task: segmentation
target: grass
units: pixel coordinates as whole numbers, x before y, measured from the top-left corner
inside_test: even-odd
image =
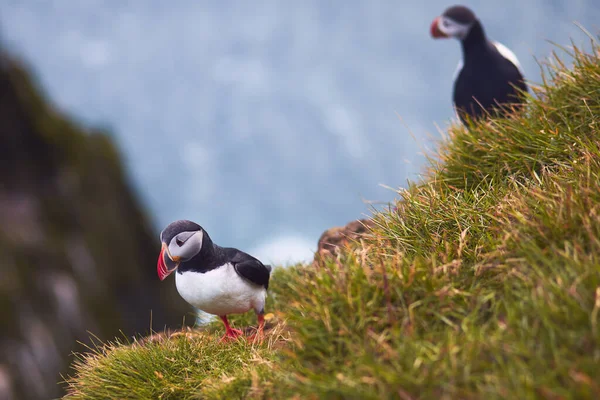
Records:
[[[270,339],[262,347],[243,340],[238,340],[224,345],[220,343],[217,335],[193,331],[188,328],[177,332],[164,332],[133,341],[127,340],[101,344],[89,348],[90,352],[84,355],[79,355],[75,362],[81,379],[70,383],[71,398],[91,398],[148,399],[176,398],[181,399],[218,398],[226,393],[228,397],[238,397],[249,394],[258,395],[263,393],[265,385],[259,387],[255,384],[259,376],[264,376],[272,366],[275,343],[285,340],[280,325],[270,332]]]
[[[178,337],[144,345],[108,345],[80,358],[67,382],[70,398],[305,398],[392,399],[600,399],[600,54],[595,44],[589,54],[572,49],[573,67],[569,69],[557,59],[545,69],[544,78],[523,114],[464,127],[452,126],[436,157],[432,159],[424,180],[400,191],[395,207],[374,215],[375,227],[368,238],[347,248],[338,258],[274,271],[267,310],[275,312],[276,328],[268,331],[266,344],[257,347],[242,342],[227,346],[218,346],[216,328],[195,331],[193,338]],[[248,315],[235,320],[239,326],[254,323]]]

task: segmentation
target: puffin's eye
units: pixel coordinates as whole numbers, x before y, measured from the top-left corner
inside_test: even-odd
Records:
[[[176,238],[176,243],[179,247],[183,246],[184,242],[178,238]]]

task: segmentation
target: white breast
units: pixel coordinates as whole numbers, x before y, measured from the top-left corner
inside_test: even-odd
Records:
[[[266,289],[261,286],[255,285],[245,280],[238,275],[230,263],[216,269],[203,273],[187,271],[182,273],[176,272],[176,286],[179,293],[188,303],[201,310],[214,315],[224,315],[240,313],[245,313],[252,308],[257,312],[263,312],[266,294]]]

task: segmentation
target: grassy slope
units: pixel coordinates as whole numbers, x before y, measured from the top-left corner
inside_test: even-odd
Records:
[[[563,66],[549,68],[525,115],[481,124],[470,129],[452,128],[424,182],[400,192],[396,210],[374,215],[377,225],[373,237],[342,255],[339,260],[275,271],[268,308],[275,311],[275,327],[264,347],[240,343],[229,346],[217,346],[215,328],[186,339],[183,335],[146,345],[114,345],[82,358],[69,381],[71,398],[138,397],[189,398],[201,397],[300,398],[462,398],[600,398],[600,57],[596,47],[593,54],[574,53],[574,67],[569,71]],[[237,319],[237,325],[252,323],[250,314]]]

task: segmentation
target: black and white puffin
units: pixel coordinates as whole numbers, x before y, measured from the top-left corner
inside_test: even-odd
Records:
[[[503,114],[500,105],[513,104],[521,104],[525,101],[518,91],[527,92],[528,88],[524,79],[524,75],[517,57],[505,46],[498,42],[487,40],[482,24],[472,11],[466,7],[458,5],[449,8],[440,16],[436,17],[431,24],[430,32],[433,38],[447,38],[452,37],[460,40],[462,49],[462,59],[459,63],[454,76],[453,103],[457,114],[463,123],[466,123],[466,115],[475,120],[487,114]]]
[[[178,292],[189,304],[205,312],[219,316],[225,325],[226,332],[221,341],[231,339],[242,335],[242,331],[231,328],[226,315],[244,313],[253,309],[257,315],[259,324],[256,337],[262,338],[264,323],[264,309],[271,270],[271,267],[262,263],[257,259],[237,249],[220,247],[213,243],[207,232],[199,224],[186,220],[179,220],[168,225],[160,234],[162,246],[157,265],[158,275],[161,281],[177,269],[175,281]]]

